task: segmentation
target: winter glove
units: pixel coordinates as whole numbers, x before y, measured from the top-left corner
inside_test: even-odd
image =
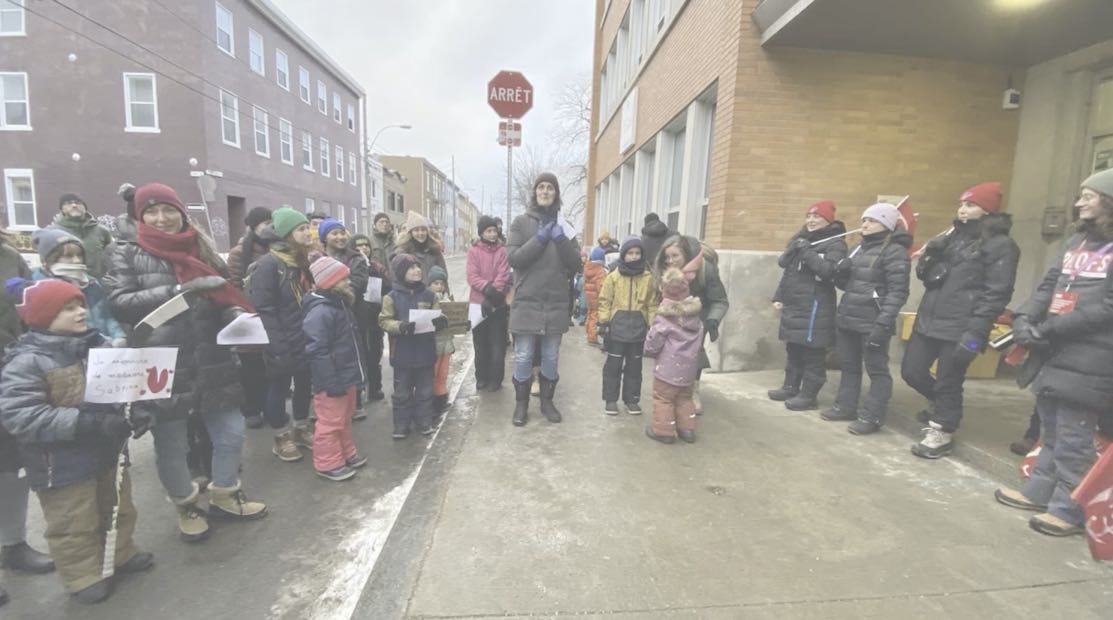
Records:
[[[539,227],[535,236],[537,241],[543,244],[547,243],[551,238],[551,229],[550,225],[546,223],[542,223]]]
[[[227,282],[223,277],[216,275],[198,277],[181,284],[177,285],[176,291],[180,293],[189,292],[203,292],[218,289],[224,286]]]
[[[567,236],[565,235],[563,227],[559,223],[555,221],[550,224],[550,236],[554,242],[561,242],[567,240]]]
[[[489,300],[484,300],[481,305],[481,313],[483,318],[486,319],[494,313],[495,309],[493,305]]]
[[[103,405],[85,404],[79,407],[76,429],[77,436],[89,439],[100,437],[117,440],[121,440],[131,434],[132,430],[124,416],[117,413],[112,409]]]
[[[132,407],[125,418],[132,432],[132,438],[138,439],[146,433],[154,424],[154,418],[152,414],[146,411]]]
[[[1031,324],[1027,317],[1021,315],[1014,318],[1013,326],[1013,332],[1016,343],[1029,349],[1035,349],[1048,346],[1048,343],[1042,331]]]
[[[868,334],[867,339],[867,346],[875,348],[881,348],[887,345],[890,335],[890,331],[883,326],[875,325]]]
[[[796,238],[787,245],[786,252],[791,253],[796,253],[811,247],[811,242],[803,238]]]
[[[964,338],[957,343],[953,355],[953,359],[964,366],[968,366],[980,354],[980,345],[977,340]]]
[[[835,278],[845,281],[850,275],[852,268],[852,260],[848,257],[840,260],[836,263],[835,270]]]
[[[488,299],[495,297],[498,293],[497,289],[491,284],[487,284],[483,289],[482,294]]]
[[[414,335],[416,328],[416,324],[413,322],[404,322],[399,324],[398,329],[400,335],[405,336],[409,336]]]
[[[449,326],[449,321],[447,317],[442,315],[436,317],[432,319],[433,326],[436,331],[440,331],[445,329]]]
[[[930,240],[924,247],[924,254],[929,255],[938,255],[942,253],[946,247],[949,239],[948,235],[941,235],[943,236],[938,236]]]
[[[716,342],[719,338],[719,321],[715,319],[707,319],[704,324],[707,333],[711,342]]]

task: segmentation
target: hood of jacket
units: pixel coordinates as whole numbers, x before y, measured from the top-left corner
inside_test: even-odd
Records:
[[[327,291],[314,290],[303,298],[303,303],[302,308],[305,315],[309,314],[310,310],[317,306],[325,305],[340,309],[344,309],[345,305],[340,297],[334,293]]]
[[[125,214],[116,217],[116,232],[113,236],[119,241],[124,241],[133,243],[137,242],[137,222],[129,216]]]
[[[698,297],[691,296],[682,300],[663,300],[659,303],[657,314],[664,316],[683,318],[686,317],[692,317],[696,319],[695,329],[700,328],[699,315],[703,305]],[[690,330],[692,329],[681,322],[680,326]]]
[[[642,230],[641,230],[643,237],[663,238],[667,237],[670,232],[667,225],[658,219],[659,220],[654,220],[643,226]]]
[[[395,246],[403,253],[416,254],[423,253],[440,255],[441,251],[438,243],[431,234],[424,243],[419,245],[411,236],[409,232],[401,232],[397,237]]]
[[[84,232],[98,227],[100,222],[87,211],[82,218],[76,219],[66,216],[62,213],[56,214],[52,221],[53,225],[72,231]]]
[[[7,364],[18,355],[34,349],[45,349],[61,353],[69,358],[78,359],[86,359],[89,349],[98,347],[105,343],[106,339],[95,328],[90,328],[82,334],[58,334],[37,329],[31,329],[5,349],[2,363]]]

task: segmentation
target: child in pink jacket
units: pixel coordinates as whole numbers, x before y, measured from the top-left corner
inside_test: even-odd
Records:
[[[702,256],[698,256],[681,270],[670,268],[661,277],[661,291],[663,296],[644,346],[644,355],[655,358],[653,393],[653,413],[651,425],[646,428],[647,437],[668,444],[674,443],[677,437],[688,443],[695,442],[696,408],[692,398],[693,387],[699,368],[699,353],[704,334],[700,317],[701,303],[699,298],[690,295],[689,284],[699,270]]]
[[[467,251],[466,273],[470,291],[469,303],[480,305],[484,320],[472,329],[475,359],[476,392],[500,390],[504,378],[504,374],[509,314],[506,296],[510,287],[510,271],[506,247],[500,238],[498,222],[490,216],[481,216],[477,227],[481,238]]]

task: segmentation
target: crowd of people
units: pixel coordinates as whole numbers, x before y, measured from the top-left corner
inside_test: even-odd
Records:
[[[271,428],[275,458],[296,463],[310,450],[315,473],[329,481],[349,480],[368,462],[353,441],[352,422],[367,416],[367,404],[385,400],[381,359],[389,343],[393,440],[432,435],[450,405],[448,383],[455,338],[441,304],[454,302],[443,245],[430,220],[411,212],[397,235],[387,214],[375,214],[370,235],[354,234],[328,215],[257,207],[245,217],[246,232],[224,261],[171,187],[151,183],[121,190],[126,206],[113,234],[98,225],[79,195],[65,194],[55,222],[32,236],[41,265],[32,271],[9,241],[0,244],[0,271],[7,295],[0,299],[0,344],[6,344],[0,383],[0,559],[4,567],[29,572],[58,572],[66,589],[79,603],[96,603],[110,596],[114,579],[153,567],[153,556],[136,548],[132,535],[137,518],[125,466],[128,440],[152,432],[158,477],[176,512],[180,538],[193,544],[209,537],[209,519],[254,520],[267,516],[266,503],[249,497],[241,477],[245,428]],[[696,442],[701,372],[711,366],[704,343],[716,341],[729,306],[715,250],[695,237],[677,234],[651,212],[641,233],[619,243],[604,232],[586,248],[562,215],[559,181],[549,172],[536,178],[526,210],[505,229],[499,219],[483,216],[465,261],[477,393],[499,391],[509,361],[515,404],[510,423],[527,425],[532,396],[549,424],[564,420],[556,402],[562,340],[578,316],[583,320],[588,344],[602,348],[601,398],[605,415],[641,414],[643,356],[653,357],[652,418],[644,433],[656,443]],[[820,414],[827,421],[849,421],[849,432],[865,436],[881,429],[893,388],[888,347],[909,294],[912,242],[894,205],[879,202],[862,213],[859,243],[852,248],[831,200],[813,204],[778,262],[785,272],[773,297],[787,354],[784,383],[768,395],[794,411],[816,410],[831,347],[837,351],[842,372],[834,406]],[[1043,446],[1032,477],[1022,489],[999,489],[998,502],[1036,512],[1032,528],[1062,536],[1082,532],[1082,511],[1069,495],[1095,458],[1092,437],[1097,427],[1113,428],[1107,406],[1113,397],[1113,296],[1107,276],[1113,255],[1113,170],[1091,176],[1082,184],[1078,230],[1032,297],[1014,312],[1015,341],[1030,352],[1022,381],[1033,386]],[[962,415],[964,376],[1011,299],[1019,254],[997,183],[983,183],[963,192],[953,228],[931,239],[918,254],[915,272],[925,288],[900,373],[926,400],[924,437],[911,451],[932,460],[950,454]],[[171,397],[117,405],[85,402],[85,360],[96,347],[172,347],[178,350]],[[216,335],[243,314],[258,315],[268,343],[224,347]],[[35,490],[45,515],[48,556],[26,544],[28,490]],[[153,328],[142,319],[181,295],[187,309]],[[114,529],[115,552],[105,554],[106,530]],[[871,382],[862,399],[863,373]]]

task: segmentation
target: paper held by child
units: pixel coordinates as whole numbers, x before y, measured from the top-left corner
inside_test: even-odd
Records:
[[[411,309],[409,312],[409,321],[415,323],[415,334],[431,333],[435,331],[432,320],[443,315],[440,310],[426,309]]]
[[[147,348],[94,348],[89,351],[86,375],[85,401],[93,403],[126,403],[136,401],[169,398],[172,391],[178,349],[170,347],[151,347]]]
[[[482,315],[482,304],[474,303],[470,303],[468,310],[468,316],[471,327],[473,330],[487,318]]]
[[[364,295],[364,300],[370,303],[379,304],[382,302],[382,278],[370,277],[368,283],[366,291]]]
[[[261,320],[257,314],[244,313],[238,316],[218,333],[216,340],[218,345],[263,345],[270,343]]]

